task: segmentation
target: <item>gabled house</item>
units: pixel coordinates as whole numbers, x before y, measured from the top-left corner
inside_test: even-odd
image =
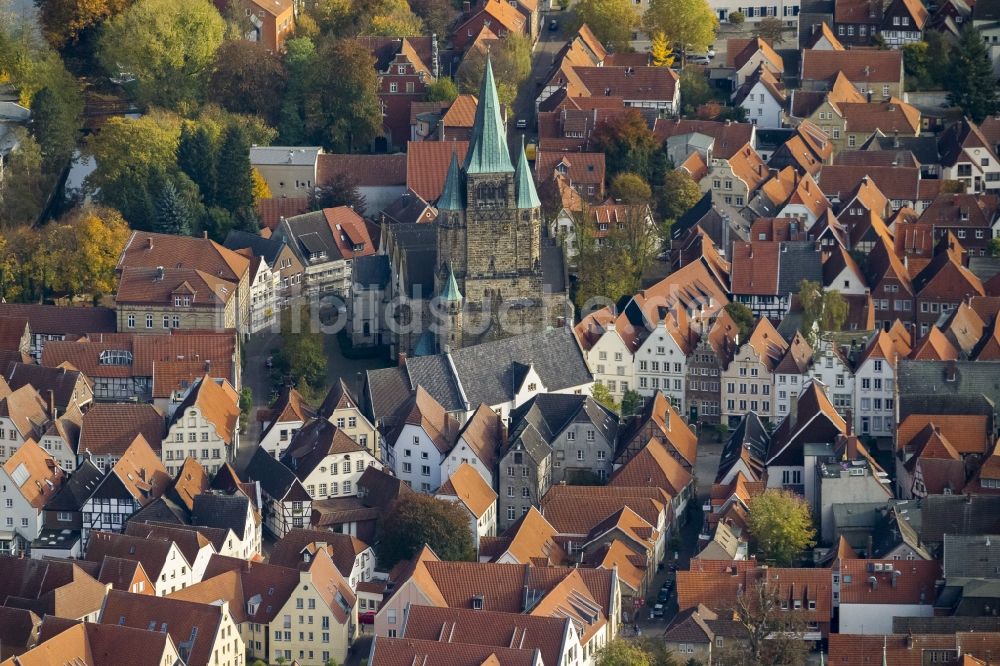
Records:
[[[163,441],[161,454],[167,465],[167,473],[173,475],[181,466],[181,462],[187,458],[194,458],[200,462],[213,474],[226,462],[234,461],[239,444],[239,396],[234,388],[224,380],[219,384],[207,374],[193,386],[167,422],[167,431]]]
[[[440,405],[422,386],[418,385],[412,396],[400,406],[394,419],[397,425],[385,434],[387,461],[397,476],[411,487],[422,492],[429,493],[441,486],[441,467],[446,455],[454,446],[460,426],[459,422]]]
[[[772,75],[775,79],[780,80],[784,73],[784,63],[781,57],[766,40],[757,37],[752,39],[727,39],[727,59],[726,66],[733,70],[732,79],[733,89],[738,90],[762,68]]]
[[[257,481],[261,488],[263,505],[261,509],[265,529],[278,539],[294,527],[304,527],[310,520],[312,499],[302,484],[292,471],[276,460],[263,448],[258,447],[244,473],[248,481]]]
[[[549,566],[564,566],[570,564],[572,560],[559,541],[560,535],[553,525],[549,523],[535,507],[531,507],[528,512],[524,514],[513,523],[500,536],[480,538],[479,560],[491,562],[511,564],[545,564]]]
[[[48,555],[75,558],[82,557],[81,531],[83,523],[82,508],[105,474],[88,459],[84,460],[46,503],[44,507],[43,530],[32,546],[33,553],[42,556]]]
[[[365,470],[372,466],[381,469],[382,464],[343,431],[325,419],[315,418],[309,422],[293,436],[279,462],[293,472],[305,488],[310,497],[317,500],[356,495],[358,481]]]
[[[4,607],[30,610],[40,617],[54,616],[68,622],[97,621],[108,588],[88,573],[85,564],[69,560],[45,560],[23,557],[6,556],[0,556],[0,567],[5,573],[0,579],[0,598],[4,599]]]
[[[874,99],[902,98],[905,91],[903,84],[904,73],[901,51],[895,50],[883,51],[865,50],[823,51],[806,50],[802,51],[801,73],[801,81],[803,90],[818,91],[829,90],[839,72],[855,85],[861,94],[871,93]],[[839,26],[836,35],[842,39]]]
[[[478,553],[482,538],[496,535],[496,523],[497,493],[492,489],[473,466],[463,463],[454,470],[435,493],[436,498],[457,503],[467,512],[474,541],[474,546]]]
[[[360,37],[359,44],[374,56],[378,85],[377,90],[382,110],[385,148],[390,152],[394,149],[403,149],[410,138],[410,109],[413,102],[424,101],[427,86],[437,78],[437,45],[432,37],[417,36],[398,39],[391,37]]]
[[[271,406],[267,415],[267,420],[262,423],[262,431],[259,441],[259,446],[264,447],[274,458],[280,458],[299,429],[316,415],[316,410],[307,404],[299,392],[292,387],[285,387]]]
[[[796,331],[792,337],[781,359],[774,369],[774,394],[777,418],[782,418],[791,411],[790,407],[796,404],[800,390],[810,375],[813,363],[813,350],[800,332]]]
[[[787,242],[761,241],[752,241],[745,243],[735,243],[733,249],[731,291],[735,300],[744,304],[758,317],[779,321],[788,310],[793,295],[799,292],[801,281],[807,280],[822,284],[822,261],[820,244],[813,241],[791,241]]]
[[[616,467],[624,465],[641,452],[644,447],[653,439],[665,447],[669,455],[679,462],[681,466],[690,471],[694,468],[697,455],[697,436],[683,419],[681,414],[661,392],[656,392],[651,398],[647,398],[641,412],[629,418],[619,430],[618,445],[614,462]]]
[[[318,413],[335,425],[353,439],[361,446],[369,451],[376,459],[381,460],[381,451],[379,447],[379,439],[374,426],[363,413],[357,400],[341,378],[330,390],[319,408]]]
[[[717,153],[711,158],[708,174],[699,182],[703,192],[712,191],[713,195],[721,196],[724,202],[740,208],[746,205],[757,190],[770,176],[768,168],[754,148],[747,144],[729,157],[724,157]]]
[[[7,437],[0,446],[0,461],[7,461],[14,455],[21,445],[30,439],[37,442],[44,433],[51,419],[47,404],[32,385],[27,384],[16,390],[12,391],[5,381],[0,378],[0,431],[6,431]]]
[[[685,508],[694,491],[694,478],[692,472],[688,470],[672,455],[666,446],[655,439],[651,439],[644,448],[623,465],[617,468],[609,482],[609,486],[630,488],[650,487],[662,490],[671,497],[670,503],[674,515],[683,520]]]
[[[965,186],[965,191],[972,194],[991,192],[996,193],[1000,188],[1000,161],[997,156],[997,144],[986,136],[980,127],[967,118],[949,126],[941,135],[938,141],[941,169],[941,179],[960,180]]]
[[[963,300],[971,296],[984,296],[984,289],[981,280],[964,266],[962,260],[962,248],[954,235],[948,232],[938,243],[934,251],[934,257],[913,279],[912,283],[915,294],[914,318],[919,326],[919,334],[922,336],[926,334],[930,326],[934,325],[942,314],[947,314],[958,307]]]
[[[455,444],[442,463],[441,477],[444,482],[460,467],[469,466],[479,473],[488,488],[494,488],[498,456],[502,446],[506,443],[507,431],[499,415],[482,403],[461,429]]]
[[[136,536],[100,531],[94,531],[88,544],[86,559],[91,562],[103,563],[106,558],[111,557],[139,562],[153,584],[155,596],[160,597],[187,586],[197,581],[192,563],[187,558],[179,543],[166,536],[146,534],[145,536]],[[212,546],[205,541],[194,544],[194,553],[198,554],[203,549],[201,568],[205,568]]]
[[[773,419],[776,413],[773,407],[774,370],[787,350],[788,345],[767,318],[760,318],[748,340],[739,345],[727,367],[720,374],[722,410],[722,417],[731,427],[735,426],[747,411],[751,411],[768,420]]]
[[[77,451],[79,459],[89,458],[102,471],[108,471],[123,456],[137,436],[141,436],[158,457],[163,439],[165,422],[163,414],[152,405],[144,404],[119,404],[97,403],[83,416]]]
[[[0,527],[0,552],[15,555],[25,555],[29,545],[40,535],[43,525],[44,507],[56,494],[64,483],[66,474],[58,465],[55,459],[29,438],[17,450],[0,468],[0,499],[3,503],[3,523]]]
[[[185,585],[200,581],[212,556],[218,553],[214,543],[204,534],[187,526],[142,522],[133,519],[129,521],[123,535],[112,535],[99,545],[92,546],[95,552],[94,561],[106,561],[110,557],[135,560],[143,566],[143,570],[150,579],[155,582],[158,574],[162,576],[161,571],[145,572],[145,566],[156,567],[163,552],[162,548],[154,549],[147,554],[146,564],[142,565],[142,550],[139,551],[141,557],[133,557],[132,550],[137,547],[134,538],[155,541],[165,541],[174,545],[185,559],[179,571],[173,562],[165,561],[163,566],[168,567],[168,580],[159,582],[169,582],[175,572]],[[154,588],[157,594],[166,594],[161,585]],[[168,559],[174,556],[168,554]]]
[[[686,401],[690,422],[717,424],[720,418],[721,390],[720,373],[728,364],[737,345],[738,328],[728,313],[723,310],[710,325],[703,321],[699,322],[697,340],[687,360]]]
[[[0,303],[0,319],[23,318],[27,320],[30,333],[28,353],[37,362],[41,359],[43,350],[47,342],[54,340],[64,340],[67,335],[78,336],[82,330],[92,334],[103,333],[112,333],[117,330],[114,310],[106,307],[67,307],[52,305],[8,303]],[[21,348],[19,335],[15,346],[20,354]],[[2,348],[11,347],[9,343]]]
[[[623,317],[635,317],[641,315],[643,326],[637,326],[640,335],[635,352],[635,369],[638,393],[648,398],[662,392],[680,412],[686,411],[684,382],[687,372],[687,362],[694,345],[695,333],[691,321],[691,311],[676,302],[672,308],[648,307],[637,308],[630,304],[623,313]],[[625,327],[624,334],[628,335],[629,329]]]
[[[276,543],[269,559],[269,564],[296,569],[303,569],[312,561],[320,550],[324,550],[331,558],[343,577],[347,580],[353,590],[357,590],[359,584],[372,580],[375,566],[375,553],[370,546],[356,537],[340,533],[316,529],[293,528]]]
[[[636,367],[635,355],[645,336],[645,329],[632,325],[625,313],[617,314],[609,306],[586,315],[574,328],[574,332],[584,352],[587,363],[597,382],[607,388],[617,400],[621,399],[625,392],[636,389],[635,371]]]
[[[895,371],[898,359],[907,357],[910,349],[907,339],[896,336],[880,329],[869,341],[864,350],[855,362],[855,391],[856,399],[853,428],[860,434],[875,437],[891,437],[895,426]]]
[[[122,456],[113,464],[81,507],[82,521],[81,535],[84,546],[88,544],[92,530],[113,531],[121,531],[127,519],[139,509],[163,494],[171,480],[160,460],[141,434],[135,437]]]
[[[986,256],[989,252],[989,245],[992,239],[1000,235],[1000,200],[996,194],[973,194],[969,193],[957,194],[944,193],[938,195],[930,205],[924,210],[919,219],[919,223],[932,225],[934,237],[938,240],[948,232],[953,233],[968,256]],[[1000,189],[1000,181],[996,184]],[[1000,174],[1000,167],[996,173]]]
[[[455,49],[462,51],[468,48],[484,28],[488,28],[497,38],[502,38],[509,34],[531,35],[531,27],[528,20],[517,8],[515,3],[510,3],[505,0],[484,0],[466,5],[452,32],[452,42]]]
[[[756,72],[749,76],[733,95],[731,100],[734,105],[744,109],[745,115],[748,121],[761,128],[769,129],[782,127],[787,99],[783,83],[768,69],[761,64]]]

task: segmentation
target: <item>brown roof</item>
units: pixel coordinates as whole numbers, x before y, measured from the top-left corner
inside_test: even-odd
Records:
[[[98,403],[91,407],[84,416],[78,446],[81,454],[88,452],[94,455],[104,455],[119,456],[123,455],[137,435],[141,435],[145,441],[157,451],[160,449],[165,430],[164,416],[153,405],[129,403],[122,404]]]
[[[829,81],[840,71],[851,81],[859,84],[872,82],[883,83],[899,83],[902,79],[902,56],[900,51],[858,50],[832,51],[822,51],[804,50],[802,54],[802,80],[807,81]]]
[[[956,194],[944,193],[937,196],[920,216],[919,221],[937,227],[981,227],[989,230],[995,222],[1000,208],[1000,198],[992,194]]]
[[[131,560],[110,556],[106,556],[100,564],[98,579],[102,584],[110,584],[113,589],[130,591],[132,584],[138,579],[149,579],[139,560]],[[143,593],[154,594],[154,590],[148,589]]]
[[[898,426],[896,438],[897,448],[911,447],[919,434],[929,425],[933,425],[941,435],[945,438],[962,454],[982,454],[990,450],[993,443],[988,430],[989,417],[981,414],[958,414],[954,415],[936,414],[909,414]]]
[[[448,127],[473,128],[475,116],[478,103],[476,96],[469,94],[460,94],[448,107],[441,120],[442,124]]]
[[[90,534],[86,556],[88,561],[101,563],[107,557],[116,557],[120,559],[139,561],[152,581],[156,582],[162,571],[174,542],[164,537],[138,536],[99,531],[95,531]]]
[[[387,437],[387,441],[395,441],[399,431],[405,425],[415,425],[421,427],[431,439],[437,449],[443,454],[451,450],[457,436],[459,427],[458,423],[423,387],[418,385],[413,395],[402,405],[397,413],[398,418],[394,419],[399,425]]]
[[[126,268],[156,268],[195,269],[215,278],[236,283],[249,270],[250,261],[246,256],[228,249],[210,239],[185,236],[181,236],[135,231],[130,238],[119,260],[117,270],[121,271]]]
[[[888,101],[865,103],[841,103],[839,107],[846,122],[846,132],[874,132],[878,131],[884,134],[891,134],[897,132],[906,135],[914,135],[920,132],[921,113],[916,108],[896,98],[892,98]]]
[[[727,60],[727,67],[738,69],[742,67],[758,52],[762,52],[763,56],[780,75],[784,70],[783,60],[777,53],[764,39],[758,37],[749,39],[728,39],[726,48]]]
[[[372,663],[382,666],[411,666],[415,664],[461,666],[535,666],[538,656],[536,650],[452,642],[444,642],[437,639],[429,640],[422,640],[407,638],[390,638],[378,636],[372,641]]]
[[[693,480],[692,474],[667,452],[666,448],[656,439],[651,441],[627,463],[614,472],[609,482],[610,486],[627,486],[636,487],[649,486],[663,489],[672,496],[679,496]]]
[[[936,561],[915,560],[911,561],[888,560],[879,563],[889,563],[889,571],[881,574],[870,571],[868,564],[879,560],[850,559],[841,562],[840,567],[842,579],[840,590],[841,603],[862,604],[917,604],[932,605],[936,599],[936,582],[941,576],[941,564]],[[870,577],[875,577],[877,582],[873,585],[870,581]],[[847,582],[846,576],[850,576],[851,582]]]
[[[546,520],[562,535],[587,535],[597,524],[626,506],[652,525],[658,524],[658,515],[670,509],[671,496],[664,488],[648,486],[644,483],[638,486],[578,486],[558,485],[551,487],[541,501],[541,511]]]
[[[562,642],[567,629],[568,618],[551,617],[456,608],[438,608],[429,606],[413,605],[407,617],[405,635],[407,639],[439,641],[443,633],[447,635],[449,643],[478,645],[505,648],[516,644],[520,649],[538,649],[545,664],[560,664],[563,646]]]
[[[436,492],[438,496],[446,496],[455,497],[470,510],[477,519],[481,519],[490,507],[494,506],[498,495],[486,482],[476,469],[466,463],[461,463]]]
[[[192,307],[220,307],[233,298],[235,294],[232,281],[211,275],[199,270],[184,268],[166,268],[162,271],[156,268],[136,267],[125,267],[120,277],[115,299],[118,304],[140,305],[145,304],[169,305],[178,294],[190,296]]]
[[[28,324],[27,318],[22,316],[5,316],[0,318],[0,349],[13,350],[18,350],[22,348],[22,342],[29,336],[30,330]]]
[[[819,176],[819,184],[828,196],[839,197],[842,203],[846,203],[848,194],[854,192],[865,177],[869,179],[888,200],[913,201],[920,200],[918,189],[920,178],[920,170],[914,167],[887,167],[860,165],[829,165],[823,167]],[[871,210],[881,215],[886,214],[883,209],[875,208]]]
[[[370,546],[356,537],[326,530],[293,528],[276,543],[269,559],[270,564],[293,568],[302,568],[305,561],[303,553],[308,547],[312,555],[316,551],[315,544],[326,543],[326,551],[343,576],[349,577],[353,570],[357,556]]]
[[[309,202],[307,197],[275,197],[260,199],[257,203],[257,211],[262,227],[272,231],[280,224],[282,218],[291,217],[305,213],[309,210]]]
[[[410,142],[407,149],[406,186],[428,202],[436,202],[443,190],[452,154],[456,155],[459,162],[463,160],[468,148],[468,141],[422,141],[420,142]]]
[[[26,317],[34,334],[58,335],[89,333],[114,332],[117,328],[116,317],[114,309],[99,307],[67,307],[51,305],[0,303],[0,317]]]
[[[885,656],[885,663],[895,666],[922,666],[929,657],[928,651],[948,651],[954,654],[956,647],[956,634],[890,635],[830,634],[829,638],[829,660],[831,664],[842,664],[846,666],[869,666],[882,663],[883,652]]]
[[[462,428],[459,437],[464,440],[488,470],[494,470],[499,449],[506,436],[506,430],[501,417],[485,404],[480,405]]]
[[[302,481],[331,455],[363,453],[367,451],[341,429],[326,419],[316,418],[309,422],[295,433],[280,459],[281,463],[293,471],[298,478]]]
[[[493,562],[505,554],[511,555],[517,563],[524,564],[534,563],[543,566],[561,566],[570,564],[571,559],[556,539],[558,532],[533,505],[528,512],[524,514],[504,532],[502,545],[494,555]]]
[[[27,439],[11,456],[3,465],[4,471],[17,485],[20,492],[32,507],[39,510],[57,493],[66,477],[65,472],[59,467],[54,458],[31,439]],[[16,481],[19,477],[14,473],[27,474],[22,482]]]
[[[403,153],[384,155],[341,154],[321,153],[317,156],[317,184],[324,185],[336,175],[345,175],[359,187],[404,187],[407,180],[407,156]]]
[[[958,352],[937,326],[932,326],[924,337],[916,342],[909,357],[915,360],[958,360]]]
[[[834,19],[836,23],[854,23],[877,24],[881,23],[883,16],[883,5],[880,3],[871,3],[866,0],[839,0],[836,4],[835,8]]]
[[[591,184],[598,185],[603,184],[605,172],[605,154],[588,152],[565,152],[540,150],[537,154],[535,165],[536,178],[542,182],[552,177],[557,167],[562,166],[566,171],[565,175],[572,184]]]
[[[757,242],[733,243],[732,272],[732,293],[739,294],[774,295],[778,293],[778,267],[780,255],[780,242],[768,241],[755,241]]]
[[[50,666],[54,664],[86,664],[90,666],[116,666],[126,659],[130,666],[161,666],[165,654],[174,654],[175,648],[169,635],[160,632],[115,625],[104,625],[88,623],[67,623],[71,626],[54,628],[50,635],[45,633],[52,624],[67,624],[66,619],[49,616],[43,621],[41,642],[30,650],[16,658],[17,666]],[[4,661],[4,666],[14,666],[15,660]]]
[[[776,592],[781,599],[789,601],[789,608],[793,608],[793,601],[803,602],[797,615],[806,621],[825,623],[830,621],[832,614],[832,587],[830,571],[826,569],[778,568],[756,568],[755,561],[718,562],[695,560],[690,571],[677,571],[677,596],[679,609],[684,610],[703,604],[710,609],[722,611],[733,607],[737,596],[741,591],[751,589],[754,585],[765,584]],[[808,602],[814,602],[814,608],[810,610]]]
[[[214,426],[217,434],[227,444],[232,444],[240,413],[238,393],[225,379],[219,384],[206,374],[191,390],[175,411],[168,427],[172,425],[186,415],[187,408],[198,407],[204,419]]]
[[[644,100],[673,101],[679,85],[679,78],[676,72],[666,67],[647,67],[583,66],[574,68],[575,73],[589,94],[584,96],[615,96],[630,100]]]
[[[659,142],[665,141],[668,137],[696,132],[713,137],[715,141],[713,148],[713,157],[720,159],[728,159],[751,142],[755,131],[755,126],[750,123],[739,123],[716,121],[669,119],[656,119],[654,126],[654,134]]]

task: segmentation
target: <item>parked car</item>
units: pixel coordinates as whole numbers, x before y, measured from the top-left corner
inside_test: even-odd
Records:
[[[656,618],[664,618],[664,607],[662,603],[658,603],[654,605],[654,606],[651,612],[651,617]]]
[[[549,28],[548,26],[549,31],[557,31],[559,26],[558,20],[556,19],[552,19],[549,23]]]
[[[516,128],[519,129],[526,129],[527,127],[527,120],[522,118],[523,119],[518,119],[516,122]]]
[[[666,604],[669,600],[669,590],[665,590],[661,589],[657,596],[657,601],[661,604]]]
[[[706,54],[692,54],[687,57],[687,61],[689,64],[706,65],[711,64],[711,57]]]
[[[273,368],[273,358],[272,356],[268,356],[265,361],[265,367],[269,369]]]

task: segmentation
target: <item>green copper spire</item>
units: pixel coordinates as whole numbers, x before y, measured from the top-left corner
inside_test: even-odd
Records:
[[[445,183],[444,189],[437,203],[438,210],[455,211],[459,211],[463,209],[463,191],[456,153],[453,151]]]
[[[515,180],[517,199],[517,209],[524,209],[537,208],[541,205],[533,182],[533,178],[527,161],[524,144],[524,139],[522,136],[522,144],[515,174]]]
[[[440,296],[441,299],[446,302],[459,302],[463,300],[463,297],[460,291],[453,271],[449,265],[449,273],[448,280],[443,291]]]
[[[488,54],[477,107],[472,135],[464,165],[467,174],[510,173],[513,169],[506,141],[506,134],[500,111],[500,106],[490,58]]]

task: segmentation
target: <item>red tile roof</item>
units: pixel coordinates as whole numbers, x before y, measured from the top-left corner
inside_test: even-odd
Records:
[[[915,604],[932,605],[936,599],[936,583],[941,577],[941,565],[938,561],[914,560],[883,560],[850,559],[840,562],[841,581],[840,592],[841,604]],[[880,565],[881,572],[873,570],[872,564]],[[875,578],[875,582],[871,583],[871,578]]]
[[[436,202],[443,190],[452,154],[456,154],[459,162],[461,163],[467,151],[468,141],[422,141],[408,143],[406,170],[406,186],[428,202]]]

